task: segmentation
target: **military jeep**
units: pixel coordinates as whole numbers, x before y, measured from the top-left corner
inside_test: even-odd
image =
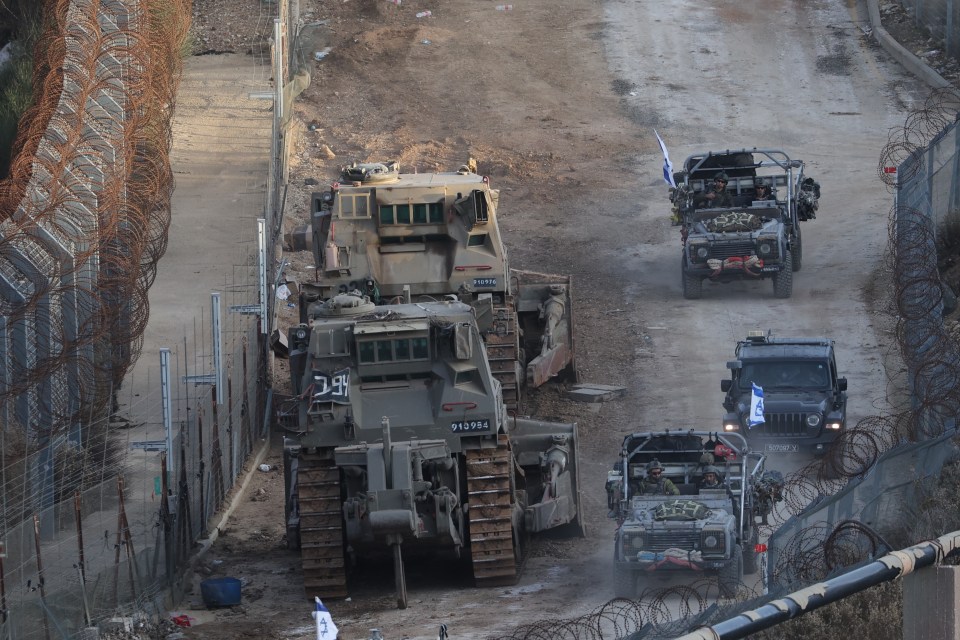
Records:
[[[822,456],[846,428],[847,379],[839,376],[833,340],[825,338],[779,338],[758,330],[736,345],[735,360],[726,363],[732,378],[721,381],[721,390],[725,393],[723,425],[725,433],[741,433],[754,448],[767,454],[804,452]],[[763,397],[762,423],[751,425],[750,415],[753,383],[761,389]]]
[[[705,431],[666,430],[657,432],[634,433],[625,437],[619,458],[607,477],[608,515],[617,521],[614,551],[614,583],[617,597],[633,598],[637,595],[640,579],[661,572],[686,571],[715,574],[722,597],[735,597],[745,574],[758,571],[757,540],[757,520],[764,524],[775,503],[782,499],[783,477],[778,472],[764,472],[764,455],[750,451],[744,436]],[[648,494],[641,489],[648,465],[653,459],[660,463],[665,477],[679,490],[679,495]],[[721,487],[708,489],[701,486],[702,476],[707,465],[720,470]]]
[[[700,299],[704,280],[723,283],[738,280],[772,279],[776,298],[788,298],[792,295],[793,273],[802,270],[802,240],[799,222],[815,218],[819,206],[820,184],[803,174],[804,163],[779,150],[754,148],[735,151],[712,151],[692,155],[685,160],[682,171],[674,174],[675,187],[670,190],[674,223],[680,225],[683,244],[682,259],[682,288],[685,299]],[[725,202],[719,207],[716,196],[721,192],[710,187],[714,178],[722,175],[727,181],[722,190]],[[759,195],[760,184],[769,189],[769,194]]]

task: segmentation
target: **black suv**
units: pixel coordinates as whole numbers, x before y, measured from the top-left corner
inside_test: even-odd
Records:
[[[725,393],[723,426],[724,432],[739,432],[750,442],[751,448],[766,453],[811,452],[818,455],[825,453],[831,443],[836,440],[846,426],[847,379],[838,376],[833,341],[825,338],[775,338],[768,334],[751,333],[746,340],[738,342],[734,360],[727,363],[732,379],[721,380],[721,390]],[[762,388],[763,404],[763,423],[749,426],[753,383]]]

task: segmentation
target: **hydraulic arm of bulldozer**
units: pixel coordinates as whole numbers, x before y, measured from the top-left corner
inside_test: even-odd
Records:
[[[537,532],[572,523],[579,529],[580,535],[584,535],[580,491],[578,439],[576,423],[554,423],[519,418],[511,420],[509,432],[511,447],[517,462],[522,470],[528,499],[524,512],[524,524],[527,532]]]
[[[574,350],[574,328],[571,293],[571,279],[567,277],[523,271],[511,270],[512,276],[517,279],[517,306],[520,323],[524,334],[524,348],[531,357],[526,366],[526,384],[532,387],[539,387],[565,370],[570,372],[572,378],[576,378]]]

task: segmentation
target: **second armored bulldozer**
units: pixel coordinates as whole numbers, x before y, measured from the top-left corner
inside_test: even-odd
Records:
[[[483,332],[493,373],[500,380],[507,408],[518,409],[523,386],[537,387],[560,373],[576,378],[570,277],[509,269],[506,250],[497,221],[499,191],[491,188],[489,178],[477,174],[475,160],[455,172],[401,173],[397,162],[354,164],[343,168],[339,181],[325,191],[311,195],[311,244],[316,265],[316,281],[301,283],[306,294],[304,305],[356,289],[369,296],[374,303],[387,302],[408,294],[414,302],[452,295],[474,307],[481,322],[490,327]]]
[[[405,608],[407,600],[402,549],[465,556],[478,586],[512,584],[517,578],[526,534],[566,525],[582,535],[576,424],[555,424],[509,416],[480,335],[490,327],[478,323],[473,307],[455,300],[377,306],[359,290],[312,303],[307,309],[307,321],[290,331],[290,359],[296,418],[284,426],[287,543],[301,549],[305,590],[309,596],[340,597],[347,596],[350,559],[390,549],[393,555],[398,606]]]

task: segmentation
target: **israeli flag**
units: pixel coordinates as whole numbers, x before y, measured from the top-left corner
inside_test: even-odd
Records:
[[[673,166],[671,161],[665,144],[655,129],[654,132],[662,152],[664,158],[663,173],[664,179],[671,187],[676,188],[676,184],[673,175]]]
[[[338,629],[332,618],[331,614],[323,604],[319,597],[315,597],[315,610],[312,614],[316,622],[316,640],[336,640],[338,633]]]
[[[748,422],[748,429],[764,423],[764,400],[762,388],[754,383],[752,383],[750,414]]]

